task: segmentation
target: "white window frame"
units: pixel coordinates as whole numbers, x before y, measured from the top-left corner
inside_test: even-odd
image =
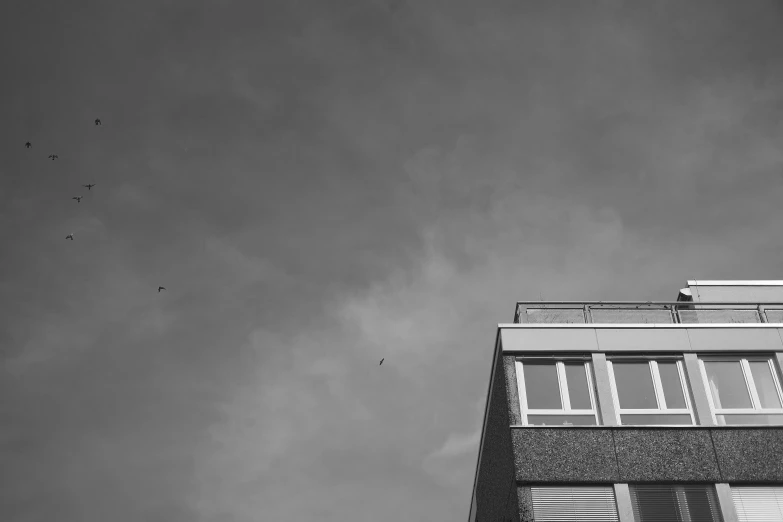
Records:
[[[600,425],[591,361],[583,358],[522,357],[516,359],[516,368],[521,417],[523,425],[529,426],[528,415],[558,415],[591,416],[595,419],[595,426]],[[524,373],[524,361],[533,362],[555,362],[556,366],[562,409],[529,409],[527,405],[527,397]],[[591,409],[571,409],[570,397],[564,363],[573,363],[578,362],[584,365],[588,386]],[[555,425],[547,425],[546,427],[559,427]],[[565,424],[566,427],[572,424]]]
[[[719,424],[718,415],[742,414],[747,415],[783,415],[783,408],[762,408],[753,376],[748,362],[767,362],[770,367],[774,383],[779,399],[783,405],[783,394],[774,356],[758,355],[719,355],[699,357],[699,365],[706,391],[712,417],[715,424],[720,426],[733,424]],[[751,400],[752,408],[716,408],[704,362],[720,361],[740,362],[747,390]],[[741,424],[746,427],[754,424]]]
[[[661,357],[653,359],[645,357],[616,358],[617,363],[626,362],[632,362],[636,363],[647,362],[652,379],[656,398],[657,408],[651,409],[621,409],[618,390],[616,383],[612,360],[607,360],[607,364],[613,401],[618,425],[670,426],[692,426],[696,424],[693,408],[686,383],[684,364],[682,359],[674,357]],[[686,408],[667,408],[663,387],[658,366],[658,361],[676,363],[682,391],[686,404]],[[622,414],[629,415],[635,414],[658,415],[680,415],[689,414],[691,424],[623,424],[621,418]]]
[[[676,498],[675,504],[676,510],[682,522],[690,522],[693,517],[691,508],[692,504],[688,500],[687,495],[688,491],[703,489],[711,499],[709,512],[714,515],[725,516],[721,507],[717,489],[714,484],[660,484],[658,488],[652,485],[655,489],[662,490],[670,490]],[[631,508],[634,513],[634,520],[637,520],[635,514],[638,508],[638,493],[641,488],[637,489],[638,486],[645,487],[645,484],[634,484],[629,486],[629,493],[631,504]]]

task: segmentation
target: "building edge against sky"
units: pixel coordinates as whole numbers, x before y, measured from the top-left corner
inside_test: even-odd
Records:
[[[783,520],[783,392],[780,385],[783,362],[783,281],[689,281],[673,302],[518,302],[513,323],[498,325],[468,522],[572,520],[562,513],[577,510],[580,520],[686,520],[689,515],[704,520],[736,521]]]

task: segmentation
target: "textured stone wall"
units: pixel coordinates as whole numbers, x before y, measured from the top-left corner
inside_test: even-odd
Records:
[[[493,372],[492,390],[488,407],[488,423],[485,430],[476,494],[476,522],[518,522],[518,503],[516,491],[509,411],[509,400],[507,394],[507,379],[505,358],[498,355]]]
[[[512,430],[512,442],[517,481],[527,483],[577,483],[656,482],[664,481],[681,482],[783,482],[783,428],[618,428],[599,427],[590,429],[578,428],[516,428]]]
[[[521,521],[532,521],[532,506],[527,484],[589,484],[679,482],[778,484],[783,482],[783,428],[639,428],[597,427],[593,428],[512,428],[512,443],[517,483],[518,511]]]

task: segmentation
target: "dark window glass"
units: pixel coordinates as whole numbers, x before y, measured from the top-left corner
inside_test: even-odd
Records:
[[[562,409],[559,384],[555,362],[524,362],[523,366],[528,409]]]
[[[566,376],[568,384],[569,393],[569,397],[572,409],[591,409],[590,393],[588,386],[588,382],[586,373],[585,364],[581,362],[577,363],[569,363],[564,363]]]
[[[649,362],[644,362],[613,362],[612,365],[621,409],[658,409]]]
[[[708,382],[716,408],[752,408],[752,404],[740,362],[741,361],[705,361],[704,365],[707,374]]]
[[[781,408],[781,403],[770,366],[768,361],[749,361],[749,365],[760,402],[761,408]]]
[[[677,363],[673,361],[657,362],[658,367],[667,408],[672,409],[682,409],[686,408],[686,404],[679,372],[677,367]]]

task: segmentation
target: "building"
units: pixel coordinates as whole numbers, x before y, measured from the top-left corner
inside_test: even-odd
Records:
[[[780,385],[783,362],[783,281],[690,281],[673,302],[518,302],[513,324],[498,324],[491,374],[471,504],[469,522],[621,521],[692,522],[783,521],[783,392]]]

